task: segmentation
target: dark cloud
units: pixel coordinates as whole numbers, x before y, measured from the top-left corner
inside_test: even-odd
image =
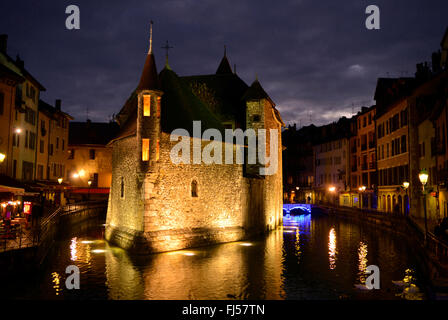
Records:
[[[311,121],[320,124],[330,122],[343,115],[349,116],[361,106],[371,104],[377,76],[413,76],[416,63],[430,59],[431,53],[439,48],[441,38],[447,26],[446,14],[448,7],[447,0],[421,1],[397,0],[375,0],[381,11],[381,30],[369,31],[364,26],[366,16],[365,9],[372,2],[363,0],[339,1],[330,0],[322,1],[294,0],[288,1],[224,1],[204,0],[132,1],[9,1],[0,3],[0,32],[9,34],[9,54],[14,57],[18,52],[25,61],[26,67],[48,88],[41,98],[50,102],[57,98],[63,99],[63,108],[80,120],[85,120],[87,109],[90,119],[101,121],[118,112],[138,81],[148,46],[149,20],[154,20],[154,47],[159,71],[164,65],[164,51],[161,47],[167,39],[174,47],[170,52],[170,65],[180,75],[206,74],[215,72],[223,53],[223,46],[227,45],[230,62],[236,64],[237,72],[249,85],[257,76],[278,106],[285,121],[307,124]],[[71,4],[79,5],[81,12],[81,31],[69,31],[65,29],[65,7]]]

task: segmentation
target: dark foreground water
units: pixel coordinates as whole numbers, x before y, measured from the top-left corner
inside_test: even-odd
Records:
[[[67,231],[65,237],[58,241],[45,265],[31,273],[9,272],[0,276],[2,285],[1,295],[11,299],[201,299],[426,299],[425,289],[426,283],[417,263],[414,252],[402,238],[370,226],[362,226],[332,217],[307,215],[289,219],[285,218],[283,227],[258,240],[233,243],[153,255],[146,257],[132,257],[124,250],[110,246],[103,239],[104,227],[101,222],[95,221],[82,229]],[[368,265],[376,265],[380,268],[381,286],[380,290],[364,290],[365,270]],[[69,290],[65,288],[66,268],[69,264],[78,266],[81,273],[80,290]]]

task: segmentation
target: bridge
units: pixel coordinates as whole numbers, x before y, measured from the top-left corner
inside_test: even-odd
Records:
[[[283,204],[283,208],[284,214],[290,214],[290,211],[293,209],[300,209],[305,211],[309,213],[311,213],[311,209],[312,205],[310,204],[303,204],[297,203],[295,204]]]

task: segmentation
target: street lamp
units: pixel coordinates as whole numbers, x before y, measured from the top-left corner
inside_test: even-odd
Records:
[[[57,180],[60,185],[63,181],[63,178],[58,178],[58,180]]]
[[[425,170],[427,169],[424,169],[420,171],[419,175],[419,179],[423,186],[422,190],[423,198],[424,217],[425,229],[424,241],[426,246],[427,240],[427,221],[426,202],[426,195],[425,186],[428,180],[428,172]]]
[[[15,133],[20,134],[22,130],[20,128],[16,128],[15,131]]]
[[[404,184],[402,185],[405,190],[406,194],[407,201],[406,199],[405,204],[406,206],[404,212],[405,210],[405,214],[407,217],[408,213],[408,207],[409,203],[408,190],[410,183],[406,181],[402,183]]]
[[[360,194],[360,201],[361,199],[360,203],[361,211],[363,210],[363,193],[366,189],[366,186],[362,185],[364,186],[360,186],[359,188]]]
[[[6,155],[2,153],[0,153],[0,163],[4,163],[3,162],[6,157]]]

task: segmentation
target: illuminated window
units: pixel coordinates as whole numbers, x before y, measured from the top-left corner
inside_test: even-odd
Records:
[[[191,184],[191,196],[194,197],[198,197],[197,182],[196,180],[193,180]]]
[[[157,99],[157,117],[160,118],[161,110],[161,99],[159,96]]]
[[[149,95],[144,95],[143,98],[143,115],[146,116],[150,116],[151,106],[151,96]]]
[[[156,161],[160,160],[159,159],[159,153],[160,147],[159,140],[157,140],[156,151]]]
[[[149,145],[150,139],[142,139],[142,161],[148,161],[149,159]]]

